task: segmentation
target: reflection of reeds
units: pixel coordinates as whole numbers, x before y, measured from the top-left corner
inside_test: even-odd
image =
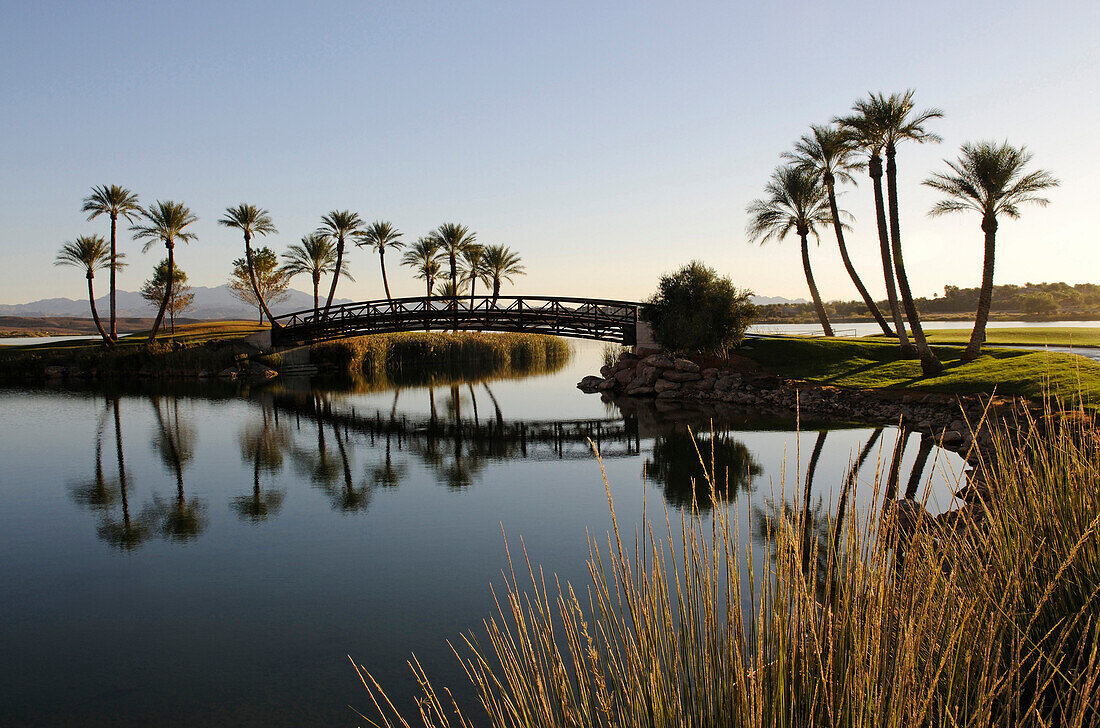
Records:
[[[332,366],[352,376],[362,376],[373,388],[383,388],[391,383],[407,386],[432,383],[431,376],[451,376],[457,381],[467,381],[472,374],[480,378],[513,376],[518,377],[557,371],[568,362],[573,350],[568,342],[558,337],[536,334],[467,332],[447,333],[414,333],[380,334],[317,344],[311,348],[311,359],[315,364]]]
[[[814,534],[806,545],[803,511],[778,514],[763,560],[740,541],[734,509],[685,514],[682,523],[643,529],[632,549],[622,542],[608,488],[614,530],[605,541],[591,540],[587,599],[532,566],[525,549],[506,574],[507,591],[499,597],[484,640],[470,634],[456,650],[491,726],[847,726],[1092,726],[1100,719],[1100,441],[1093,430],[1069,424],[1019,442],[1000,441],[996,466],[985,469],[995,500],[953,533],[918,527],[901,562],[876,525],[886,484],[877,482],[871,508],[848,516],[837,553],[822,561],[817,553],[832,548],[834,534]],[[411,664],[422,690],[418,707],[425,726],[474,725],[469,713],[429,681],[425,668],[414,659]],[[381,725],[407,725],[366,669],[357,666]],[[807,545],[811,564],[826,564],[826,569],[804,567]]]

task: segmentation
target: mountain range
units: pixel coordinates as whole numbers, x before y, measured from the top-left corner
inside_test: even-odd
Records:
[[[190,319],[211,319],[216,320],[257,318],[257,309],[242,303],[233,297],[228,286],[224,285],[217,287],[192,286],[191,290],[195,297],[192,307],[181,315]],[[0,304],[0,315],[27,317],[90,317],[90,311],[87,299],[50,298],[23,304]],[[143,299],[138,292],[119,290],[116,295],[117,315],[121,317],[154,317],[157,309]],[[289,288],[289,299],[271,307],[275,315],[313,308],[313,295]],[[109,300],[106,294],[96,299],[97,309],[102,319],[109,315]],[[334,304],[349,303],[349,299],[334,299]]]

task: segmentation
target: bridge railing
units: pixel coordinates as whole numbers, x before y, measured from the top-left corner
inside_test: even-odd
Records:
[[[641,304],[629,301],[567,297],[499,296],[482,295],[456,298],[414,297],[375,300],[334,306],[329,311],[308,309],[276,317],[277,328],[273,335],[281,343],[317,341],[360,335],[403,331],[452,329],[538,332],[633,344]]]

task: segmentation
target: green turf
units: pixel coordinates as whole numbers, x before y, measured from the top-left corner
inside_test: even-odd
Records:
[[[1100,327],[1031,327],[1009,328],[996,327],[986,329],[986,345],[1004,344],[1008,345],[1093,346],[1100,346]],[[964,329],[933,329],[924,331],[930,343],[937,344],[967,344],[971,335],[971,328]],[[871,338],[885,338],[881,333]]]
[[[897,359],[897,344],[867,340],[846,340],[794,337],[762,337],[749,339],[742,353],[754,359],[767,371],[782,376],[835,385],[872,388],[898,388],[965,393],[993,392],[1038,397],[1049,391],[1066,402],[1080,393],[1091,407],[1100,406],[1100,363],[1071,354],[1025,351],[992,348],[972,363],[961,363],[962,347],[937,346],[933,348],[945,365],[945,371],[938,377],[922,379],[919,361]]]
[[[175,334],[163,329],[156,339],[160,343],[177,342],[183,344],[199,344],[209,341],[242,338],[266,329],[269,325],[248,321],[215,321],[175,326]],[[103,344],[101,338],[37,343],[15,346],[11,345],[5,346],[0,339],[0,347],[9,352],[30,353],[36,352],[51,353],[70,352],[75,354],[102,349]],[[144,332],[121,337],[116,348],[126,348],[144,345],[147,340],[148,332]]]

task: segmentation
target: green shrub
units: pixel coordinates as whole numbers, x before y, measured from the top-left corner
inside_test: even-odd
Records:
[[[747,328],[756,317],[756,307],[751,301],[752,290],[736,288],[728,277],[720,276],[711,268],[698,261],[692,261],[677,271],[661,277],[657,291],[642,310],[643,319],[652,325],[655,340],[666,351],[676,354],[725,354],[729,348],[741,346]]]

